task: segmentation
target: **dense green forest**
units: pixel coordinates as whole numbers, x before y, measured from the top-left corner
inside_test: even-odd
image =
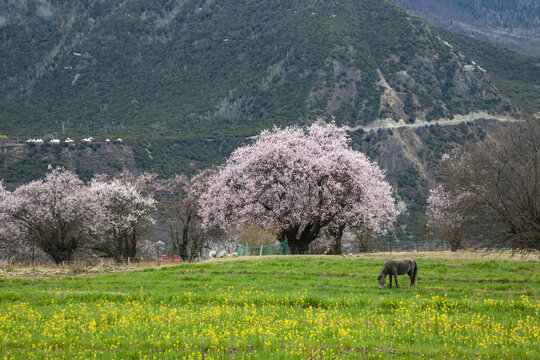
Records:
[[[410,120],[417,118],[431,119],[479,110],[513,114],[515,108],[504,100],[485,74],[477,69],[465,71],[469,61],[459,56],[459,51],[446,46],[436,31],[387,0],[344,1],[339,3],[302,0],[290,1],[158,1],[126,0],[118,2],[79,0],[67,3],[52,0],[11,2],[0,5],[0,56],[3,60],[0,67],[0,121],[2,132],[10,136],[36,136],[51,135],[104,137],[119,136],[129,139],[149,138],[200,139],[250,136],[269,126],[308,122],[320,117],[328,119],[333,115],[339,123],[364,124],[382,117]],[[380,83],[379,71],[391,88],[392,104],[380,104],[386,90]],[[531,65],[518,58],[515,62],[523,68]]]

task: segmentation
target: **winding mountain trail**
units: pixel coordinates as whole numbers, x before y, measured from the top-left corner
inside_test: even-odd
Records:
[[[396,122],[390,119],[383,119],[377,120],[368,125],[352,127],[348,130],[353,131],[363,130],[365,131],[394,128],[417,128],[425,126],[441,125],[442,126],[455,125],[463,123],[473,122],[479,120],[494,120],[504,122],[512,122],[523,121],[523,120],[510,117],[489,114],[486,112],[475,112],[464,115],[457,115],[452,119],[443,118],[438,120],[431,121],[417,120],[413,123],[406,123],[403,121]]]

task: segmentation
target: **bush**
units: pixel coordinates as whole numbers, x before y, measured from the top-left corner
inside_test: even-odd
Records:
[[[278,233],[278,229],[276,225],[272,224],[265,228],[261,227],[251,224],[247,224],[242,227],[238,238],[240,243],[245,244],[252,246],[257,246],[273,244],[277,242]]]

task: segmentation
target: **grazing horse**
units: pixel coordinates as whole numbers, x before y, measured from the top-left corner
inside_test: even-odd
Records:
[[[394,276],[395,282],[397,287],[399,288],[397,279],[397,275],[408,274],[410,279],[411,286],[415,286],[417,282],[417,265],[415,261],[409,258],[405,258],[401,259],[391,259],[386,261],[381,270],[378,276],[379,289],[383,289],[385,283],[385,279],[388,274],[390,277],[390,288],[392,288],[392,276]]]

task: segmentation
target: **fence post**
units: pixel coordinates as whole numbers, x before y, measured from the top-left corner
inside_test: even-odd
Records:
[[[259,256],[262,256],[263,250],[264,245],[261,245],[260,252]]]

